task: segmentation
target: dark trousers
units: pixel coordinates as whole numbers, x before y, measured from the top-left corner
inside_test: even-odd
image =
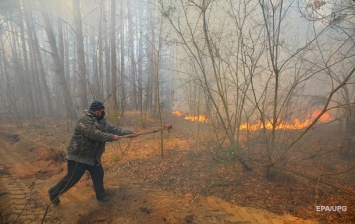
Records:
[[[72,187],[81,179],[85,172],[85,171],[89,171],[93,184],[97,199],[102,199],[106,195],[103,184],[104,175],[104,171],[102,165],[100,164],[93,166],[86,164],[80,163],[75,161],[67,160],[67,172],[66,176],[62,178],[59,182],[48,191],[50,195],[56,197],[66,192]]]

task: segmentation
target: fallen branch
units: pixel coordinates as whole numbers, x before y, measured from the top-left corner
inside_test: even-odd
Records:
[[[317,177],[315,177],[299,172],[294,170],[286,169],[278,167],[273,167],[279,170],[281,170],[292,173],[293,174],[307,179],[312,181],[316,183],[321,183],[326,185],[332,188],[348,194],[355,196],[355,192],[353,189],[347,188],[341,185],[334,183],[331,182],[325,179],[323,179],[320,177],[330,174],[321,175]],[[344,173],[343,171],[342,173]]]

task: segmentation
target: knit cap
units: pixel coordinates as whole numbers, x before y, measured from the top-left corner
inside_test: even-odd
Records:
[[[93,111],[97,111],[98,110],[103,109],[105,108],[103,104],[104,103],[102,103],[98,101],[93,101],[90,106],[89,109],[89,110]]]

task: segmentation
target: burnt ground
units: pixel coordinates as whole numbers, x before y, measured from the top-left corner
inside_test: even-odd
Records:
[[[105,170],[105,184],[112,201],[106,204],[96,202],[89,175],[85,176],[77,185],[61,197],[61,204],[57,207],[50,206],[46,190],[53,185],[65,174],[66,166],[64,155],[66,145],[71,135],[71,124],[64,121],[53,121],[45,120],[24,123],[21,129],[6,121],[1,121],[0,136],[0,223],[152,223],[355,223],[355,198],[353,194],[286,172],[278,173],[270,180],[265,179],[265,167],[257,156],[262,145],[259,141],[249,153],[248,164],[253,167],[253,171],[244,171],[237,161],[229,159],[227,151],[211,142],[209,136],[214,134],[205,124],[201,125],[168,115],[164,120],[166,125],[172,124],[173,128],[170,133],[163,132],[164,158],[161,158],[160,143],[160,132],[107,144],[106,152],[103,157],[103,163]],[[299,162],[292,167],[303,174],[314,175],[321,173],[333,174],[354,164],[354,160],[342,158],[336,149],[339,147],[338,136],[333,133],[332,137],[318,143],[322,148],[327,147],[332,154],[315,160],[307,160]],[[118,121],[112,118],[115,124],[141,132],[152,130],[159,126],[157,122],[150,118],[143,119],[135,113],[129,113]],[[326,176],[328,180],[340,187],[354,191],[355,172],[351,171]],[[316,211],[316,205],[336,206],[335,205],[347,206],[347,211]],[[300,147],[300,150],[313,153],[314,143],[309,147]],[[330,133],[320,133],[326,136]]]

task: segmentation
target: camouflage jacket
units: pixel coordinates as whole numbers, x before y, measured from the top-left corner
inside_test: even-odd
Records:
[[[119,135],[123,135],[132,134],[133,131],[126,129],[121,129],[117,128],[112,125],[108,124],[104,118],[98,121],[92,112],[87,109],[84,114],[79,117],[76,123],[72,137],[67,148],[67,159],[75,161],[86,164],[92,165],[101,164],[101,157],[105,150],[105,143],[108,142],[114,141],[114,134]]]

